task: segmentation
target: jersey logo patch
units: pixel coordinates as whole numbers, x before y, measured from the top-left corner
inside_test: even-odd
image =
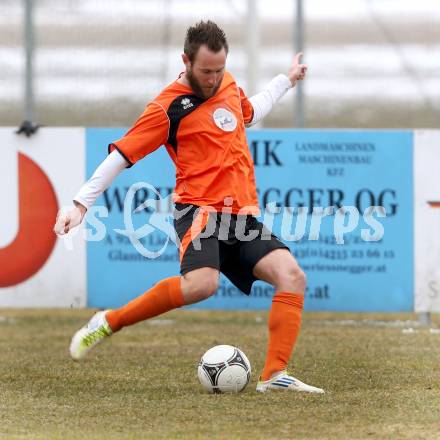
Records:
[[[183,98],[181,101],[182,106],[184,110],[188,110],[186,109],[193,107],[194,105],[189,98]]]
[[[213,118],[215,123],[218,127],[224,131],[230,132],[234,131],[237,125],[237,120],[234,114],[228,110],[223,108],[219,108],[214,111]]]

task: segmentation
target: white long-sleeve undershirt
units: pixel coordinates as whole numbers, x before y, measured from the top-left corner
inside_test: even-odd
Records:
[[[117,150],[115,150],[108,155],[104,161],[100,164],[91,177],[81,188],[74,198],[73,200],[79,203],[88,209],[92,206],[98,197],[111,185],[113,181],[119,174],[122,171],[127,167],[128,163]]]
[[[273,107],[290,88],[292,88],[292,84],[288,77],[283,74],[279,74],[270,81],[264,90],[249,98],[249,100],[252,105],[254,112],[252,121],[247,125],[251,125],[255,124],[261,120],[270,112]]]

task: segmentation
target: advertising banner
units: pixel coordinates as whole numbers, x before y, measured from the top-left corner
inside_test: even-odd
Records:
[[[16,127],[0,128],[0,142],[2,149],[0,164],[0,195],[2,202],[0,226],[0,307],[77,307],[86,305],[86,281],[85,242],[81,237],[81,229],[66,239],[58,239],[52,230],[59,208],[65,205],[71,205],[72,193],[84,182],[85,144],[84,128],[40,128],[37,133],[30,138],[15,133]]]
[[[412,132],[398,131],[248,130],[248,138],[255,165],[259,199],[264,223],[289,246],[308,276],[305,310],[352,311],[413,311],[413,187]],[[174,166],[165,149],[161,148],[121,174],[87,215],[88,295],[88,305],[95,307],[116,307],[141,294],[159,280],[179,273],[178,252],[173,240],[171,195],[174,185]],[[273,289],[263,282],[255,283],[252,294],[248,297],[235,288],[226,278],[221,277],[219,290],[212,298],[191,307],[221,309],[269,309]],[[123,135],[124,129],[87,129],[87,177],[107,155],[107,145]]]
[[[415,199],[414,203],[415,229],[414,241],[415,245],[415,311],[420,312],[440,312],[440,182],[439,178],[440,160],[440,131],[418,130],[415,133],[414,148],[414,172],[415,182],[414,189]]]
[[[412,208],[413,204],[412,148],[413,136],[411,132],[386,131],[277,131],[248,132],[255,159],[262,206],[274,202],[280,206],[292,207],[295,211],[291,223],[285,209],[276,217],[274,230],[290,247],[308,277],[306,309],[337,311],[410,311],[413,307],[413,248],[411,238],[413,234]]]
[[[179,274],[179,259],[177,249],[164,229],[172,226],[172,212],[173,208],[171,196],[174,186],[174,166],[164,147],[160,149],[120,174],[109,189],[97,200],[93,208],[89,210],[86,218],[89,240],[87,244],[88,276],[88,305],[92,307],[116,307],[139,295],[161,279]],[[96,168],[107,155],[107,147],[109,143],[121,137],[125,131],[120,129],[87,129],[87,177],[91,176]],[[142,187],[133,194],[133,200],[128,206],[129,221],[133,221],[135,229],[158,222],[144,233],[141,239],[143,252],[157,252],[158,256],[144,256],[133,245],[128,236],[123,233],[126,228],[124,220],[124,204],[128,199],[127,194],[134,183],[145,183]],[[136,208],[146,201],[150,201],[150,205],[139,212],[130,214]]]

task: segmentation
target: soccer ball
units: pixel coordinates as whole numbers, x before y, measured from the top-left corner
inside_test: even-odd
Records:
[[[241,391],[246,387],[250,380],[251,372],[251,366],[248,359],[244,353],[236,347],[228,345],[218,345],[208,350],[202,357],[198,366],[198,378],[205,390],[211,393],[237,393]]]

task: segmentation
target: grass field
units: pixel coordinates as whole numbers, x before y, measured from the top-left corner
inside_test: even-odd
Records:
[[[415,315],[389,315],[305,314],[303,329],[291,367],[299,378],[326,389],[326,395],[305,395],[273,392],[261,395],[254,391],[259,370],[262,366],[266,341],[267,314],[262,312],[208,312],[180,311],[124,330],[101,346],[82,364],[69,360],[67,351],[72,333],[90,317],[91,310],[0,310],[0,439],[7,439],[241,439],[440,439],[440,335],[424,327],[412,332],[403,332],[404,327],[393,320],[416,319]],[[234,344],[242,348],[250,359],[254,370],[251,383],[243,393],[236,395],[208,395],[203,392],[196,377],[196,363],[205,350],[218,343]]]

